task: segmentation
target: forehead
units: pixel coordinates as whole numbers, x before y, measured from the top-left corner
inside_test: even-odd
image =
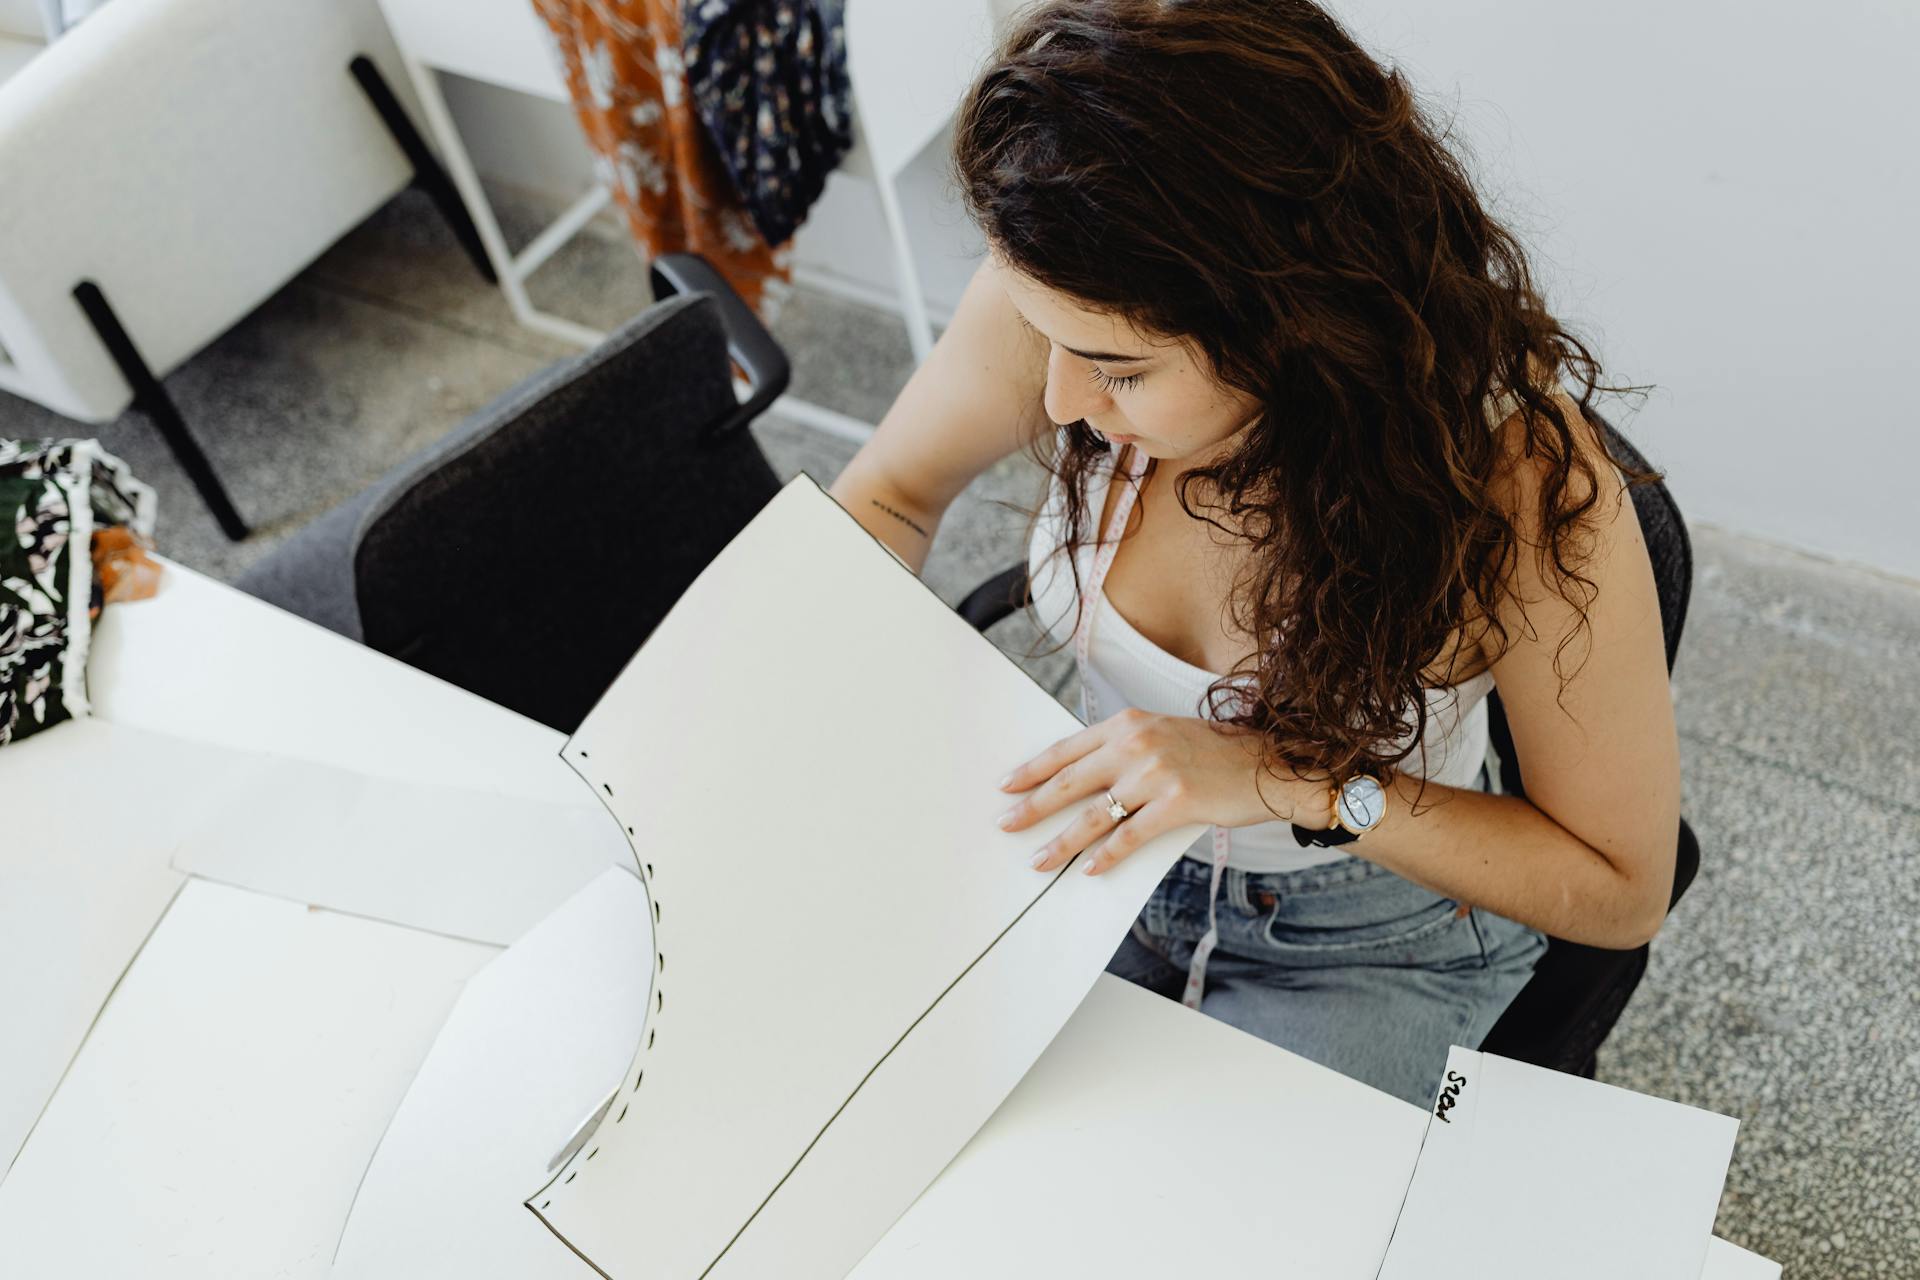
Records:
[[[1083,303],[1045,285],[1009,266],[1002,273],[1010,298],[1026,319],[1044,332],[1049,339],[1065,347],[1149,358],[1180,344],[1143,334],[1122,316],[1089,308]]]

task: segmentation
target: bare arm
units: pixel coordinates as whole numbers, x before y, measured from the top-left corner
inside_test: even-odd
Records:
[[[1509,600],[1502,609],[1516,642],[1491,668],[1507,711],[1526,784],[1526,797],[1498,796],[1428,784],[1427,801],[1442,801],[1415,818],[1408,811],[1414,780],[1395,778],[1400,800],[1355,851],[1418,883],[1563,938],[1602,947],[1633,947],[1654,935],[1666,914],[1674,872],[1679,795],[1678,747],[1657,595],[1650,560],[1632,504],[1595,444],[1584,440],[1604,490],[1591,561],[1582,568],[1598,590],[1588,612],[1592,631],[1570,644],[1563,661],[1574,674],[1562,698],[1553,652],[1575,622],[1571,608],[1550,588],[1536,557],[1523,547],[1518,568],[1525,614]],[[1538,494],[1524,472],[1515,505],[1529,512]],[[1562,403],[1577,424],[1578,408]]]
[[[1001,282],[1003,269],[991,257],[977,269],[962,298],[951,325],[940,335],[927,361],[915,371],[879,425],[827,491],[859,522],[917,574],[921,571],[939,522],[954,499],[984,470],[1022,448],[1049,423],[1042,406],[1045,378],[1046,347],[1022,326]]]

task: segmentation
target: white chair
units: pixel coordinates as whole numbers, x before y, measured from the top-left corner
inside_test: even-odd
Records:
[[[455,194],[387,83],[400,64],[374,0],[112,0],[43,49],[0,36],[0,388],[82,422],[110,422],[132,404],[152,417],[226,532],[237,540],[248,532],[159,380],[234,324],[411,180],[432,194],[484,271],[480,246]]]

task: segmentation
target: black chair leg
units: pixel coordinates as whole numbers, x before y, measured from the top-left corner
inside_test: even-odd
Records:
[[[414,183],[423,189],[436,206],[480,274],[491,285],[499,282],[477,229],[445,169],[426,144],[373,61],[365,55],[357,55],[351,62],[349,68],[415,171]]]
[[[226,535],[235,542],[247,538],[249,531],[164,387],[145,362],[96,283],[84,280],[73,289],[74,297],[133,391],[133,404],[153,421]]]

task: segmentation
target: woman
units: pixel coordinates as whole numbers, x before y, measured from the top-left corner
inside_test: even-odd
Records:
[[[1097,875],[1163,832],[1194,822],[1210,827],[1160,884],[1108,968],[1424,1107],[1452,1043],[1476,1046],[1529,976],[1549,934],[1602,947],[1633,948],[1655,934],[1670,897],[1678,818],[1678,755],[1654,579],[1626,486],[1653,477],[1619,468],[1585,415],[1598,365],[1540,303],[1519,244],[1489,217],[1400,74],[1380,68],[1327,13],[1301,0],[1054,0],[1024,13],[970,93],[956,122],[956,172],[991,250],[934,351],[830,492],[917,573],[944,509],[987,466],[1026,448],[1053,476],[1030,538],[1035,620],[1080,659],[1087,726],[1016,768],[1010,831],[1073,807],[1079,816],[1035,858],[1044,874],[1076,858]],[[1500,690],[1529,792],[1525,798],[1487,792],[1485,694]],[[1558,384],[1563,366],[1585,370],[1578,404]]]

